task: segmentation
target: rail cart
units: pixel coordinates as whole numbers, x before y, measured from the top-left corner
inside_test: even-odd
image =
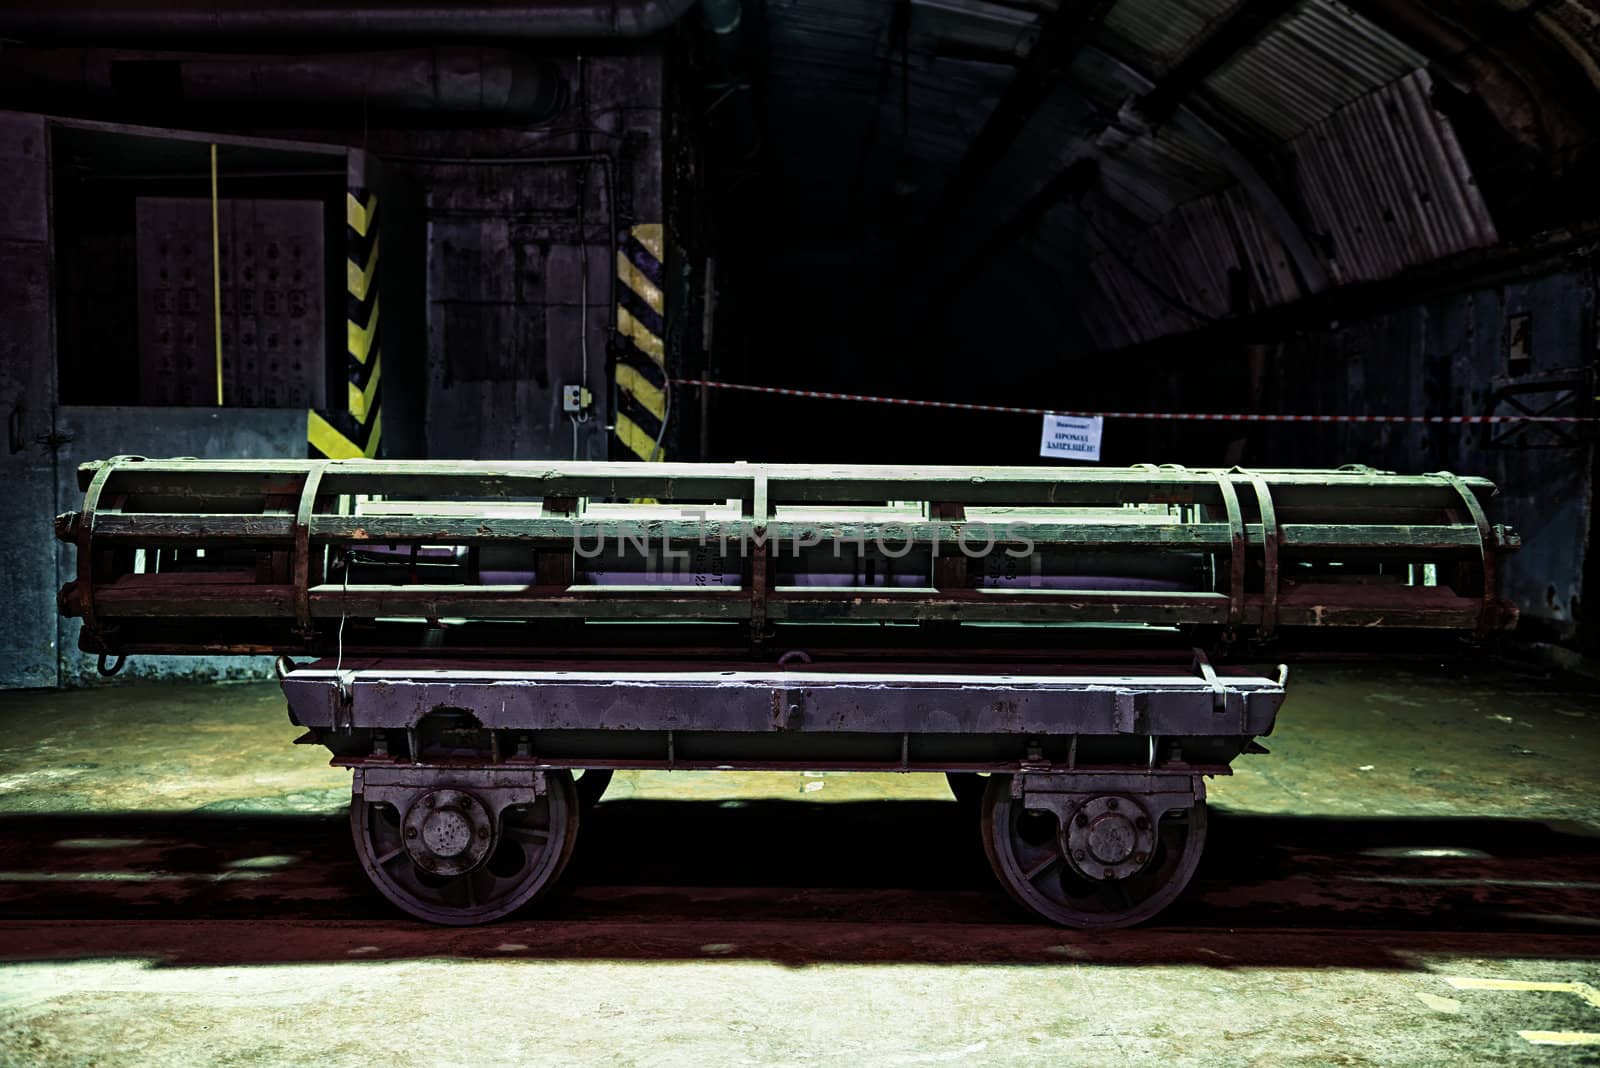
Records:
[[[614,769],[942,771],[972,808],[1000,885],[1041,918],[1075,927],[1117,927],[1149,919],[1178,896],[1196,868],[1206,835],[1205,783],[1273,729],[1287,674],[1233,666],[1228,650],[1258,659],[1279,633],[1452,632],[1476,639],[1513,624],[1516,613],[1495,596],[1496,561],[1518,541],[1486,517],[1492,484],[1449,474],[1403,476],[1371,471],[843,467],[707,464],[154,460],[124,456],[82,467],[83,509],[57,518],[58,536],[77,545],[78,577],[61,591],[61,611],[84,620],[80,644],[112,672],[134,654],[276,654],[291,719],[353,772],[352,833],[362,866],[386,897],[413,916],[450,925],[489,922],[540,896],[568,863],[585,809]]]

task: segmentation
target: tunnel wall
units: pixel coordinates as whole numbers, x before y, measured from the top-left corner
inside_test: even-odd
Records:
[[[1495,394],[1515,389],[1520,400],[1536,410],[1576,388],[1587,388],[1595,365],[1596,278],[1591,268],[1487,285],[1303,334],[1267,350],[1266,410],[1341,415],[1390,414],[1492,414],[1513,411]],[[1500,588],[1522,608],[1524,636],[1572,641],[1584,630],[1584,599],[1594,479],[1593,446],[1586,437],[1572,443],[1541,427],[1510,434],[1506,427],[1347,424],[1330,424],[1316,434],[1280,434],[1270,456],[1256,449],[1256,464],[1358,462],[1398,470],[1449,470],[1491,477],[1502,489],[1493,519],[1514,526],[1524,537],[1524,549],[1506,562]],[[1580,395],[1580,411],[1590,407]]]

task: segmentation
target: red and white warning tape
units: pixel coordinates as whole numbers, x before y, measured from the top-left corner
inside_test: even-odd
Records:
[[[1600,422],[1596,417],[1537,415],[1421,416],[1417,415],[1328,415],[1249,413],[1182,413],[1103,411],[1072,411],[1045,408],[903,398],[734,383],[700,379],[675,379],[670,380],[675,385],[824,400],[875,403],[903,406],[1028,415],[1054,415],[1083,418],[1166,421],[1299,423],[1346,423],[1460,425],[1527,423],[1580,424]]]

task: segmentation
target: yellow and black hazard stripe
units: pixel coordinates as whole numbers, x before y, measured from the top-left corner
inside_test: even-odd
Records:
[[[625,454],[649,461],[665,460],[665,442],[658,446],[669,412],[665,346],[663,225],[643,224],[632,227],[619,242],[616,267],[618,284],[617,329],[621,339],[613,370],[618,409],[615,415],[615,439]]]
[[[308,411],[308,443],[312,456],[336,459],[373,458],[379,454],[382,426],[380,303],[378,195],[359,187],[348,190],[346,203],[347,295],[347,345],[345,365],[347,388],[342,407],[326,413]]]

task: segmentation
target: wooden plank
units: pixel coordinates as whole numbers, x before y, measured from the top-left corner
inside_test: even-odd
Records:
[[[591,547],[602,536],[609,542],[625,536],[658,545],[663,538],[673,542],[717,544],[726,538],[732,552],[754,536],[752,520],[628,518],[625,513],[609,512],[604,516],[504,516],[436,515],[421,512],[413,515],[389,514],[347,516],[318,514],[311,519],[312,542],[369,542],[379,544],[492,542],[570,543],[575,535]],[[777,521],[768,523],[768,540],[781,545],[885,541],[897,549],[907,542],[958,547],[963,536],[975,552],[992,536],[997,552],[1026,538],[1039,546],[1106,547],[1188,551],[1222,548],[1229,544],[1226,524],[1152,523],[1138,513],[1128,513],[1135,521],[1094,523],[972,519],[959,521]],[[102,512],[96,520],[96,538],[128,539],[152,543],[268,543],[293,539],[293,516],[251,514]]]
[[[1107,509],[1107,522],[990,521],[985,520],[893,522],[775,521],[767,526],[773,543],[875,542],[881,540],[898,550],[905,543],[938,545],[959,552],[962,536],[974,551],[983,547],[989,535],[993,537],[997,553],[1008,547],[1018,548],[1023,537],[1039,546],[1064,546],[1088,550],[1101,547],[1186,551],[1222,548],[1229,545],[1228,525],[1215,523],[1157,523],[1130,511],[1130,522],[1112,522],[1118,511]]]
[[[768,603],[769,617],[791,621],[858,620],[914,621],[939,620],[978,622],[1222,623],[1228,619],[1229,599],[1224,594],[1085,591],[972,592],[956,594],[943,591],[805,591],[779,590]]]
[[[313,540],[379,544],[493,542],[558,543],[570,546],[576,537],[591,551],[602,536],[610,544],[620,537],[645,540],[656,545],[664,538],[676,542],[717,541],[724,536],[731,541],[748,535],[749,523],[740,521],[642,518],[634,519],[608,512],[604,518],[554,515],[516,517],[455,515],[372,515],[319,517],[312,525]]]
[[[1437,629],[1472,629],[1477,625],[1483,606],[1481,597],[1462,597],[1448,587],[1409,586],[1401,584],[1318,583],[1287,586],[1280,596],[1280,622],[1286,626],[1327,627],[1395,627]]]
[[[663,538],[677,542],[736,542],[753,537],[751,520],[633,519],[619,512],[604,518],[577,516],[480,517],[421,513],[413,515],[315,516],[310,524],[313,541],[396,543],[446,543],[476,541],[570,542],[575,535],[588,543],[625,537],[659,543]],[[975,549],[992,534],[997,544],[1026,538],[1038,545],[1188,550],[1221,549],[1230,545],[1227,524],[1209,523],[973,521],[770,521],[768,539],[777,543],[875,542],[956,545],[964,535]],[[267,543],[292,539],[294,519],[290,515],[102,512],[96,518],[95,537],[147,541]],[[1479,543],[1476,528],[1465,526],[1377,524],[1295,524],[1283,524],[1283,544],[1288,548],[1370,550],[1477,550]]]
[[[767,474],[771,504],[840,503],[916,499],[978,504],[1215,503],[1217,469],[1144,468],[1072,470],[1035,467],[938,467],[625,463],[591,462],[149,460],[118,465],[115,491],[134,495],[248,497],[293,493],[313,464],[325,463],[325,492],[430,497],[539,498],[544,496],[635,497],[690,501],[748,498],[758,472]],[[1423,505],[1448,505],[1448,482],[1436,476],[1399,476],[1360,471],[1347,472],[1270,470],[1258,472],[1287,507],[1412,500]],[[1463,481],[1480,498],[1493,494],[1493,485],[1482,478]],[[81,467],[79,484],[86,485],[98,464]]]
[[[974,592],[960,595],[929,591],[808,591],[804,594],[779,590],[767,602],[767,618],[792,622],[941,620],[973,622],[1066,623],[1222,624],[1228,620],[1228,596],[1208,593],[1186,595],[1092,591],[1048,591],[1048,596]],[[546,594],[519,587],[424,586],[352,587],[325,585],[311,589],[311,615],[317,619],[426,618],[736,621],[750,618],[750,603],[743,590],[717,591],[613,587]],[[1299,627],[1470,629],[1477,623],[1482,601],[1435,588],[1415,601],[1393,588],[1357,586],[1300,587],[1285,593],[1279,608],[1282,626]],[[105,619],[293,620],[295,612],[292,585],[259,585],[248,582],[123,582],[100,587],[97,603]],[[1260,622],[1260,597],[1248,598],[1242,618],[1246,624]],[[249,643],[229,638],[219,644],[242,648]],[[167,643],[141,647],[157,651]]]
[[[1482,543],[1477,528],[1465,526],[1353,524],[1318,525],[1314,524],[1286,524],[1281,527],[1284,547],[1292,549],[1362,552],[1380,550],[1450,551],[1477,551]]]
[[[295,614],[295,588],[292,584],[216,583],[191,582],[162,584],[124,581],[97,588],[96,601],[100,615],[110,618],[176,617],[203,619],[232,618],[293,618]],[[164,576],[137,576],[141,579]]]
[[[210,543],[285,543],[285,549],[293,539],[295,517],[291,514],[263,514],[102,512],[96,518],[95,538],[126,539],[156,545],[178,543],[200,547]]]
[[[547,496],[640,497],[720,501],[749,494],[753,467],[730,464],[658,464],[594,462],[547,463],[541,462],[424,461],[149,460],[119,464],[113,478],[119,493],[148,496],[249,497],[292,492],[314,465],[325,465],[322,493],[427,497],[540,498]],[[80,480],[98,468],[99,462],[80,467]]]
[[[330,584],[313,587],[310,592],[311,616],[322,619],[396,617],[421,618],[469,617],[486,619],[559,617],[625,619],[738,619],[748,616],[748,603],[739,589],[698,592],[656,588],[624,587],[545,593],[524,588],[452,585],[362,586]],[[100,587],[102,611],[107,617],[277,618],[294,616],[294,586],[241,583],[158,583],[127,581]]]
[[[535,576],[539,588],[553,591],[564,590],[573,584],[575,577],[575,545],[566,539],[552,543],[545,543],[535,553]],[[544,514],[554,522],[564,518],[571,522],[575,516],[579,503],[574,497],[546,497],[543,504]]]
[[[312,615],[321,618],[375,618],[380,617],[509,619],[566,617],[583,619],[646,620],[734,620],[748,618],[751,609],[745,593],[738,589],[697,590],[653,587],[580,587],[557,593],[536,591],[526,587],[418,585],[396,586],[317,586],[311,592]]]

